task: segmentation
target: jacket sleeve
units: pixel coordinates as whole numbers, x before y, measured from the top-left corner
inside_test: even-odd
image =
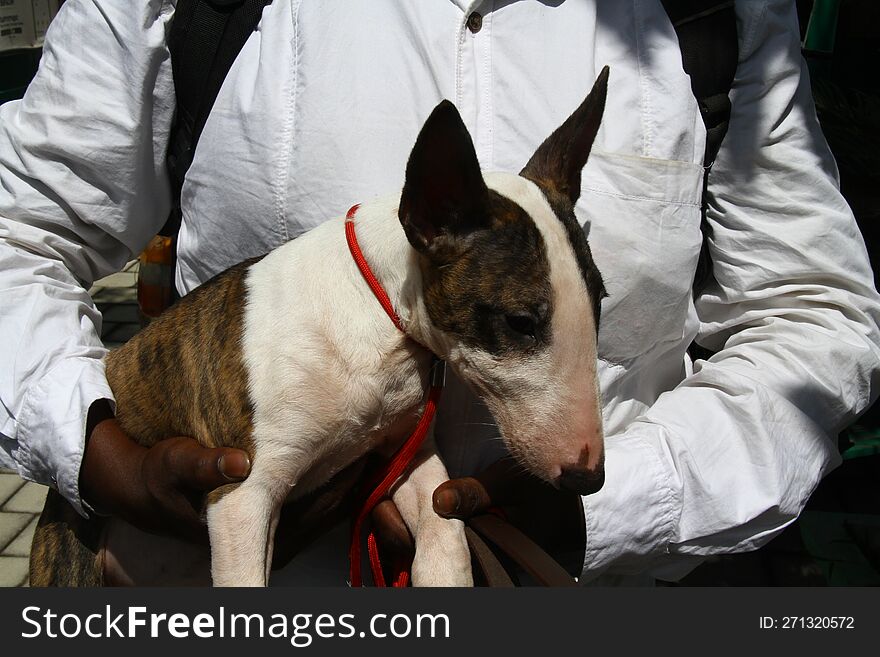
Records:
[[[694,362],[693,373],[620,434],[606,438],[606,488],[586,499],[587,545],[583,580],[591,580],[601,573],[620,574],[648,571],[662,578],[678,578],[700,562],[705,555],[757,549],[795,519],[822,476],[839,463],[836,435],[875,399],[880,365],[879,306],[864,244],[850,210],[839,192],[836,167],[816,120],[806,67],[801,57],[794,3],[775,1],[764,3],[738,3],[740,62],[731,95],[733,111],[729,129],[710,179],[709,241],[714,278],[694,303],[700,322],[699,343],[718,352],[710,360]]]
[[[99,338],[101,318],[87,291],[95,279],[119,270],[159,230],[170,209],[170,189],[163,163],[175,101],[165,33],[173,7],[171,0],[140,0],[124,2],[105,0],[68,0],[49,29],[39,70],[23,100],[0,106],[0,309],[0,462],[28,479],[54,486],[82,512],[78,485],[87,409],[96,398],[114,399],[107,384],[102,362],[105,351]]]

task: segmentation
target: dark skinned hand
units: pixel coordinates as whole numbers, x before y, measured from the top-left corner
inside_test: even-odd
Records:
[[[250,472],[250,459],[245,451],[229,448],[208,448],[189,437],[174,437],[163,440],[148,448],[137,444],[123,431],[106,401],[99,401],[91,406],[87,430],[88,439],[80,474],[81,497],[98,512],[119,517],[133,525],[148,532],[176,536],[202,543],[207,542],[207,529],[201,517],[204,495],[220,486],[241,481]]]

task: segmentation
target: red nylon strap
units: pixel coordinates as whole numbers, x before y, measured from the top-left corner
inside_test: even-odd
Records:
[[[371,531],[368,535],[367,545],[368,547],[368,554],[375,585],[377,587],[387,587],[379,555],[375,534]],[[399,559],[392,565],[392,582],[391,586],[394,588],[406,588],[409,584],[411,562],[404,559]]]
[[[383,570],[382,569],[375,534],[371,531],[368,536],[367,542],[369,559],[374,580],[374,586],[383,588],[386,587]]]
[[[350,582],[352,587],[359,587],[363,585],[361,571],[361,533],[364,521],[376,505],[385,497],[392,486],[407,468],[424,440],[431,425],[442,390],[442,383],[432,379],[423,413],[412,434],[393,456],[384,471],[380,482],[370,495],[357,515],[353,524],[349,554],[350,562]],[[347,214],[345,225],[346,238],[353,257],[362,275],[370,288],[397,328],[405,333],[399,318],[395,312],[388,296],[370,269],[357,242],[353,220],[359,205],[354,205]],[[376,586],[385,587],[385,582],[375,538],[371,531],[368,540],[368,550],[373,578]],[[405,587],[409,581],[409,572],[405,566],[397,564],[393,587]]]
[[[373,293],[394,324],[401,332],[405,333],[400,319],[396,313],[387,294],[371,270],[361,251],[356,238],[353,219],[360,204],[355,204],[348,212],[346,216],[345,229],[347,242],[351,253],[362,275]]]
[[[381,482],[373,491],[359,512],[353,525],[349,556],[350,560],[350,581],[352,587],[362,587],[361,566],[361,544],[360,540],[363,523],[371,511],[386,495],[395,482],[406,469],[423,441],[433,419],[442,389],[440,386],[432,386],[429,391],[428,398],[423,414],[413,433],[395,454],[387,466]]]

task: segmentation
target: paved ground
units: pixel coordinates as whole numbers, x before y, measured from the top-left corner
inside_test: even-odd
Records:
[[[47,488],[32,482],[25,482],[16,474],[0,469],[0,587],[27,586],[28,560],[31,542],[38,515],[42,509]],[[92,295],[103,314],[102,339],[109,348],[119,346],[132,336],[140,328],[136,298],[136,282],[137,262],[133,261],[121,272],[96,282],[91,291]]]

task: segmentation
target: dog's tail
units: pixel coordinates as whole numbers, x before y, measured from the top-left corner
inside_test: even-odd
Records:
[[[59,586],[103,586],[103,569],[99,555],[105,521],[100,517],[84,518],[55,490],[50,489],[34,535],[30,557],[30,585],[36,587]]]

